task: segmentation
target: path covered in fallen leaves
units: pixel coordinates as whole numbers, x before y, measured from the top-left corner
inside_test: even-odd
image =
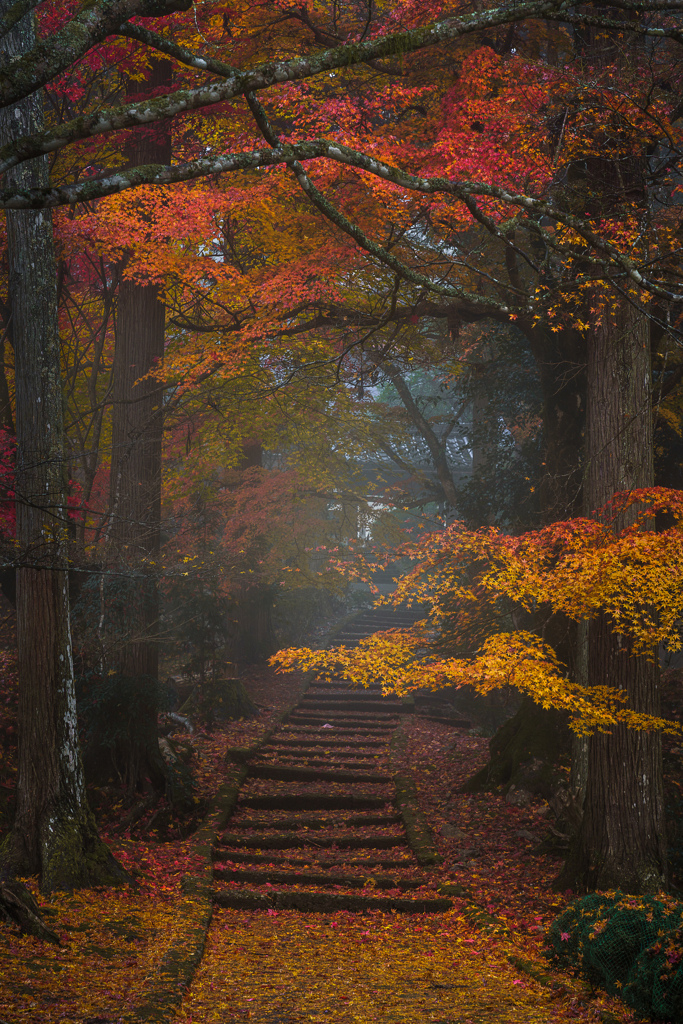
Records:
[[[514,808],[498,794],[463,795],[459,787],[486,759],[488,742],[461,729],[404,713],[394,700],[372,709],[379,695],[349,693],[336,686],[314,686],[254,760],[235,812],[215,849],[214,911],[202,961],[177,1013],[169,1007],[158,1019],[167,1024],[249,1021],[259,1024],[436,1022],[450,1024],[598,1021],[627,1024],[634,1016],[619,1002],[589,991],[582,982],[548,970],[543,957],[543,932],[572,896],[551,891],[559,862],[532,854],[547,825],[543,806]],[[192,907],[181,879],[201,873],[206,862],[192,836],[160,843],[152,827],[132,834],[115,832],[113,823],[104,830],[117,855],[136,876],[140,888],[57,895],[40,902],[62,943],[53,947],[0,924],[0,1021],[7,1024],[139,1024],[152,1018],[139,1014],[168,949],[182,945]],[[264,712],[258,719],[231,724],[210,736],[195,736],[194,772],[203,795],[214,793],[235,771],[224,750],[257,744],[301,687],[300,675],[278,676],[263,670],[245,682]],[[393,777],[411,775],[441,863],[432,868],[416,863],[394,803]],[[324,911],[297,911],[303,900],[328,906]],[[421,913],[426,900],[440,901],[438,912]],[[389,747],[398,726],[406,741]]]
[[[559,1005],[549,1000],[548,989],[515,970],[501,954],[500,943],[472,931],[458,912],[416,917],[382,913],[321,915],[274,911],[249,914],[224,910],[215,913],[204,959],[177,1020],[178,1024],[251,1020],[271,1024],[374,1021],[392,1023],[433,1021],[442,1024],[471,1024],[475,1022],[557,1022]]]
[[[610,1000],[589,994],[578,980],[549,978],[541,952],[542,932],[568,898],[549,893],[554,864],[533,865],[536,894],[522,883],[540,819],[533,812],[510,808],[498,798],[467,798],[456,793],[460,782],[479,767],[486,745],[461,730],[409,718],[400,702],[369,691],[352,691],[335,681],[313,684],[290,717],[251,765],[237,808],[215,850],[215,910],[203,960],[174,1024],[197,1024],[245,1020],[273,1024],[308,1022],[438,1022],[442,1024],[475,1024],[479,1022],[557,1022],[570,1019],[631,1021],[631,1013]],[[414,772],[421,802],[435,832],[443,863],[431,870],[417,864],[394,804],[393,778],[398,766],[389,746],[392,735],[409,720],[400,769]]]
[[[383,697],[380,689],[350,690],[343,682],[314,682],[267,746],[253,758],[233,816],[215,851],[216,902],[222,907],[280,909],[291,907],[305,911],[394,909],[404,912],[448,909],[451,903],[436,892],[434,876],[419,869],[394,802],[389,742],[407,708],[397,697]]]

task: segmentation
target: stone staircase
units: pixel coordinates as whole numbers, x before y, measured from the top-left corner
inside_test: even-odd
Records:
[[[359,641],[378,631],[388,630],[394,628],[408,628],[425,616],[425,610],[421,607],[410,608],[404,607],[383,606],[365,610],[360,613],[331,636],[328,642],[329,647],[341,646],[354,647],[358,645]]]
[[[345,646],[351,648],[358,646],[359,641],[377,632],[397,628],[408,628],[426,615],[424,607],[416,606],[412,608],[387,606],[383,606],[364,611],[333,634],[328,643],[328,647]],[[456,708],[439,693],[424,692],[414,696],[413,707],[408,709],[421,716],[452,726],[463,728],[471,728],[471,722],[463,718]]]
[[[390,741],[404,713],[413,709],[394,697],[383,697],[380,688],[352,689],[342,681],[315,681],[281,727],[251,761],[233,816],[213,849],[216,904],[241,909],[296,909],[304,911],[366,910],[375,909],[408,912],[438,912],[451,908],[451,901],[437,892],[438,882],[430,872],[420,868],[408,842],[401,815],[394,806],[395,792],[390,757]]]

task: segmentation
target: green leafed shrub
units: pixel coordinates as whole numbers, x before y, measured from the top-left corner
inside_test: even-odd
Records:
[[[591,894],[576,901],[553,922],[547,936],[548,954],[557,966],[577,970],[591,982],[613,995],[618,995],[641,1014],[664,1021],[683,1021],[683,904],[664,894],[657,896],[628,896],[616,893]]]

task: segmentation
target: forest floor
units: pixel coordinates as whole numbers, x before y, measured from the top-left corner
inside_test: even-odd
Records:
[[[38,898],[61,942],[58,946],[19,936],[8,926],[0,924],[0,1023],[132,1024],[144,1020],[162,1020],[170,1024],[204,1024],[244,1020],[265,1024],[335,1021],[341,1024],[376,1021],[386,1024],[425,1021],[453,1024],[583,1021],[630,1022],[636,1019],[624,1005],[549,967],[543,955],[545,930],[573,896],[551,889],[560,861],[532,853],[548,827],[543,805],[516,808],[496,794],[462,795],[458,789],[487,759],[488,741],[464,730],[405,715],[401,771],[411,776],[443,862],[433,870],[433,889],[448,883],[458,894],[447,912],[408,914],[384,911],[312,913],[278,909],[214,909],[201,963],[179,1007],[168,1006],[158,1017],[142,1011],[148,989],[170,949],[180,941],[194,902],[182,878],[206,872],[206,851],[189,838],[163,841],[153,833],[120,834],[111,818],[102,829],[118,858],[137,879],[137,889],[89,891]],[[233,778],[236,767],[225,760],[225,749],[254,745],[298,694],[302,678],[263,669],[244,679],[251,697],[263,707],[259,718],[230,724],[208,736],[193,736],[195,773],[201,795],[208,798]]]

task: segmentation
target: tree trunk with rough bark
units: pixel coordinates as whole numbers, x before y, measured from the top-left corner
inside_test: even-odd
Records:
[[[14,826],[1,851],[2,875],[39,873],[44,891],[118,882],[126,877],[98,836],[95,822],[87,803],[78,739],[70,632],[67,569],[67,531],[56,275],[51,213],[47,212],[8,212],[9,288],[15,357],[17,457],[16,476],[18,554],[21,565],[17,573],[17,627],[19,676],[17,801]],[[37,92],[2,114],[3,142],[17,135],[39,132],[43,124],[42,94]],[[27,188],[45,186],[48,181],[47,157],[20,165],[8,174],[8,185]],[[32,15],[24,18],[3,40],[2,62],[30,49],[35,39]]]
[[[166,769],[158,748],[157,711],[159,604],[157,569],[160,543],[162,430],[163,426],[163,393],[157,380],[140,380],[163,359],[165,334],[165,304],[160,287],[122,279],[119,287],[114,366],[111,486],[111,552],[117,566],[129,568],[130,576],[123,586],[130,590],[127,613],[125,646],[117,660],[117,669],[122,675],[140,680],[140,698],[137,712],[139,735],[120,741],[116,755],[117,766],[131,794],[150,786],[159,793],[166,787]],[[139,138],[131,155],[134,164],[171,163],[171,136],[167,128]],[[131,83],[131,94],[170,83],[170,65],[164,60],[152,62],[152,72],[145,83]]]
[[[615,726],[610,733],[599,733],[590,738],[584,814],[579,834],[558,884],[583,889],[617,888],[634,893],[657,891],[666,884],[667,877],[660,735]],[[586,485],[587,509],[596,509],[611,499],[615,492],[653,486],[651,384],[648,324],[643,309],[620,298],[612,308],[603,310],[602,321],[589,331],[588,364],[588,441]],[[626,639],[612,632],[610,623],[601,617],[588,625],[588,684],[605,685],[627,690],[631,709],[653,715],[659,714],[658,666],[655,652],[650,656],[631,657]],[[621,518],[617,528],[623,528],[633,521],[635,510]]]

